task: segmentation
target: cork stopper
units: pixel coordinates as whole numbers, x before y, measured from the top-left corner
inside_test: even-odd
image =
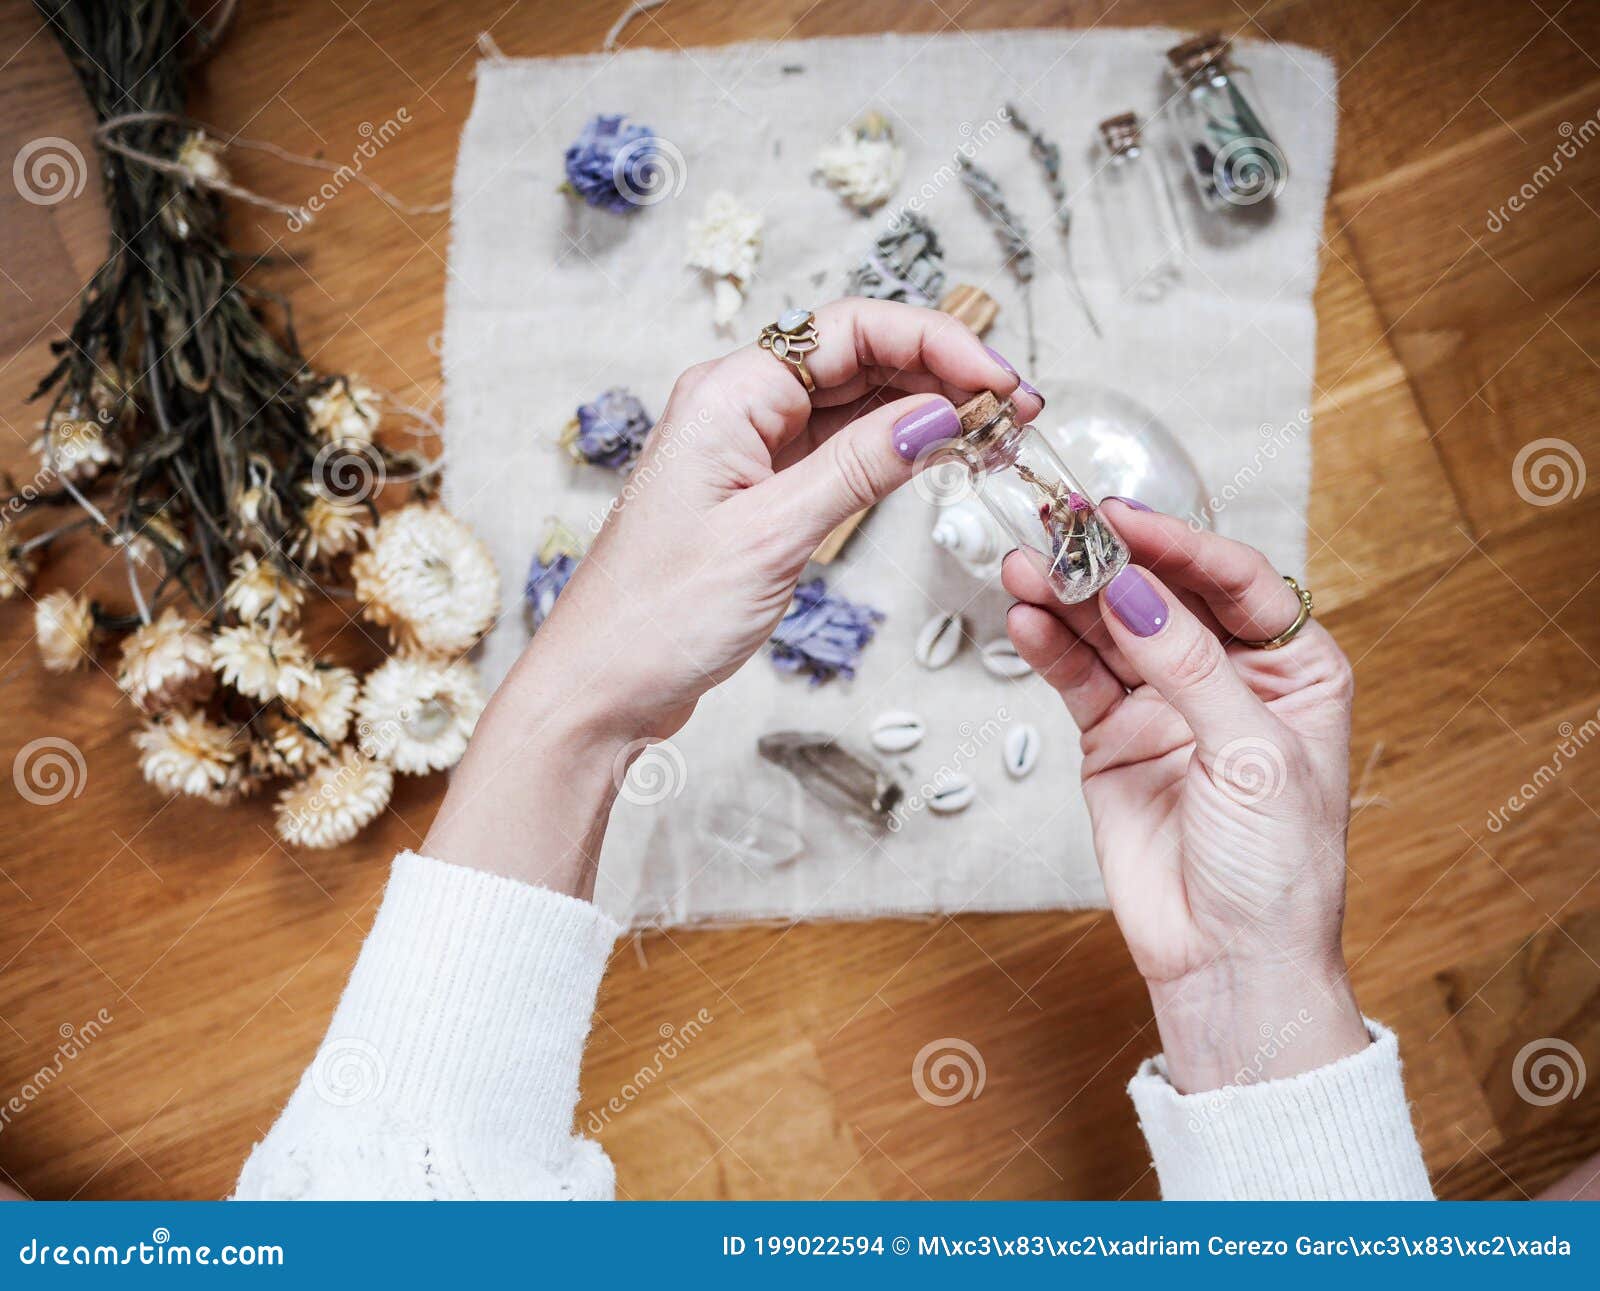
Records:
[[[1174,72],[1185,79],[1191,78],[1213,64],[1221,62],[1228,50],[1229,41],[1218,32],[1213,31],[1199,35],[1168,50],[1166,56]]]
[[[1099,129],[1106,147],[1112,155],[1123,155],[1139,149],[1141,141],[1140,124],[1137,115],[1130,111],[1101,121]]]
[[[1015,427],[1015,408],[1010,400],[1002,400],[991,391],[983,391],[957,407],[964,442],[970,446],[981,446],[991,442]]]

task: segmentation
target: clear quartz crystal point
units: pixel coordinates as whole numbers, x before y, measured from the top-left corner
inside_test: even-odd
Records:
[[[1060,601],[1073,605],[1093,597],[1123,569],[1129,560],[1128,549],[1042,434],[1033,427],[1016,425],[1013,405],[985,392],[961,406],[963,434],[953,447],[971,472],[975,494],[1046,579]]]

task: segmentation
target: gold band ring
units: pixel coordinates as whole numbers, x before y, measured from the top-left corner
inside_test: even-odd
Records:
[[[815,382],[805,362],[805,355],[816,349],[819,343],[819,337],[813,313],[805,309],[788,309],[774,323],[767,325],[761,332],[758,344],[791,367],[807,392],[815,391]]]
[[[1312,592],[1307,588],[1302,588],[1294,577],[1284,576],[1284,580],[1295,593],[1299,602],[1299,611],[1293,622],[1280,633],[1270,639],[1253,641],[1235,637],[1236,643],[1253,649],[1272,650],[1284,646],[1296,636],[1311,618],[1313,606]]]

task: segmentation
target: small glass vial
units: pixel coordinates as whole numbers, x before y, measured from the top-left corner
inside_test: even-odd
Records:
[[[1168,73],[1178,93],[1174,111],[1187,160],[1203,205],[1212,210],[1249,206],[1277,197],[1289,177],[1286,159],[1267,129],[1259,104],[1259,95],[1247,70],[1230,62],[1228,39],[1213,31],[1168,50]]]
[[[1143,146],[1140,121],[1131,111],[1100,122],[1100,150],[1093,187],[1103,217],[1118,281],[1125,297],[1146,301],[1161,300],[1181,279],[1185,255],[1182,235],[1172,197],[1158,159]]]
[[[1031,426],[1018,426],[1012,403],[985,391],[959,407],[963,433],[952,447],[971,471],[977,496],[1049,582],[1058,599],[1073,605],[1093,597],[1128,563],[1129,551],[1040,432]]]

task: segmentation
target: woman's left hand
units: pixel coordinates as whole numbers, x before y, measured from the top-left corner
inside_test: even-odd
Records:
[[[554,684],[573,689],[603,677],[608,723],[631,738],[665,737],[683,726],[700,695],[733,673],[771,636],[813,551],[834,527],[909,480],[918,454],[959,432],[954,403],[983,388],[1016,397],[1023,420],[1037,415],[1043,402],[961,322],[933,310],[888,302],[845,298],[816,311],[819,345],[806,359],[817,389],[809,396],[794,370],[754,344],[684,372],[622,490],[622,498],[530,649],[530,661]]]
[[[730,675],[766,642],[787,608],[806,562],[832,528],[908,481],[923,453],[960,432],[954,403],[984,389],[1014,398],[1022,422],[1043,410],[1039,395],[961,322],[928,308],[848,298],[816,310],[819,345],[805,357],[817,389],[809,395],[793,368],[754,344],[683,373],[622,490],[622,497],[531,645],[487,708],[424,847],[434,856],[587,895],[609,805],[628,761],[648,740],[669,737],[686,722],[700,696]]]

